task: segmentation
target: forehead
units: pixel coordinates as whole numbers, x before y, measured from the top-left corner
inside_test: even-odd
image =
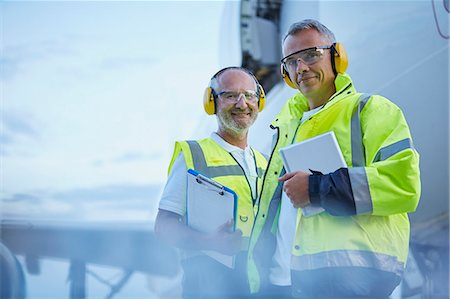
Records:
[[[220,89],[237,90],[249,90],[255,89],[256,85],[254,80],[252,76],[244,71],[236,69],[231,69],[225,71],[219,75],[218,81]]]
[[[283,56],[287,56],[298,51],[309,48],[317,46],[326,46],[331,44],[326,37],[320,34],[317,30],[313,29],[306,29],[296,33],[295,35],[291,35],[287,37],[283,44]]]

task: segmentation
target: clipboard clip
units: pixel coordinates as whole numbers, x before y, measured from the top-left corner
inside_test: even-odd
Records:
[[[215,191],[221,195],[223,196],[225,194],[224,190],[224,186],[200,174],[198,174],[196,178],[197,183],[202,184],[208,185],[213,187],[215,188],[208,188],[208,190]]]

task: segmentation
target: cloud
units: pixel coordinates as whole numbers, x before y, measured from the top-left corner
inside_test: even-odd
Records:
[[[13,137],[9,134],[6,133],[2,131],[1,133],[0,131],[0,145],[2,145],[2,147],[9,144],[13,143]]]
[[[35,61],[43,60],[49,57],[74,55],[77,54],[74,50],[69,47],[67,42],[63,40],[45,40],[37,42],[30,43],[32,42],[18,44],[8,45],[1,50],[0,63],[2,66],[2,70],[0,73],[0,80],[8,80],[13,78],[21,69],[21,67]]]
[[[133,162],[146,161],[158,161],[162,158],[162,154],[160,153],[148,153],[150,154],[139,152],[129,152],[118,156],[109,160],[96,160],[91,164],[95,167],[102,167],[106,165],[113,164],[121,164]]]
[[[1,121],[4,129],[16,135],[26,136],[34,138],[38,136],[37,132],[33,126],[30,121],[30,117],[9,111],[7,112],[3,111]]]
[[[2,199],[2,201],[7,202],[24,202],[32,204],[35,204],[41,202],[41,200],[38,196],[31,194],[21,193],[17,193],[12,195],[9,197]]]
[[[136,199],[144,201],[150,201],[154,198],[159,195],[160,189],[160,185],[113,185],[88,188],[81,188],[53,194],[51,197],[59,200],[70,201],[106,201],[110,202],[115,201],[123,201],[125,202],[130,199]]]
[[[0,80],[4,80],[10,78],[17,72],[18,68],[18,60],[10,57],[0,57],[1,72],[0,73]]]
[[[20,113],[16,112],[2,110],[0,113],[0,126],[3,128],[0,132],[0,137],[1,155],[7,155],[11,154],[13,147],[20,144],[24,140],[38,140],[40,135],[39,134],[35,127],[33,117],[24,113]]]
[[[125,220],[150,220],[156,213],[158,201],[161,191],[161,186],[157,185],[124,185],[112,185],[87,188],[81,188],[69,190],[61,192],[39,191],[26,193],[16,193],[0,200],[1,214],[10,218],[28,218],[74,220],[104,220],[108,219]]]
[[[155,154],[157,153],[151,154],[147,154],[136,152],[130,152],[122,155],[114,159],[113,162],[120,163],[133,161],[146,160],[157,160],[161,158],[161,154]]]

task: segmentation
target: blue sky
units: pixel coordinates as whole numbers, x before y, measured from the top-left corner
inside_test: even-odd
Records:
[[[191,138],[200,132],[208,132],[216,126],[203,112],[201,104],[204,89],[210,78],[219,68],[219,30],[224,2],[153,1],[145,2],[0,2],[2,20],[1,123],[0,139],[2,159],[1,206],[3,215],[18,214],[26,216],[103,218],[95,208],[103,206],[103,215],[107,215],[107,208],[115,209],[126,203],[121,209],[121,214],[113,217],[136,219],[152,217],[166,175],[174,140]],[[132,212],[140,205],[140,214]],[[131,215],[125,216],[128,208]]]

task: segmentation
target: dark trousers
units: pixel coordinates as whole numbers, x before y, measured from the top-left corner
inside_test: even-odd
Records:
[[[401,278],[395,274],[375,269],[356,267],[337,267],[335,268],[328,268],[296,272],[292,272],[293,294],[294,298],[309,299],[357,299],[361,298],[380,299],[389,298],[389,296],[400,282]]]
[[[210,257],[202,255],[190,258],[182,262],[184,274],[182,284],[183,289],[182,294],[182,299],[247,299],[250,295],[245,269],[246,269],[245,259],[246,255],[238,256],[235,263],[236,265],[235,269],[228,268]]]

